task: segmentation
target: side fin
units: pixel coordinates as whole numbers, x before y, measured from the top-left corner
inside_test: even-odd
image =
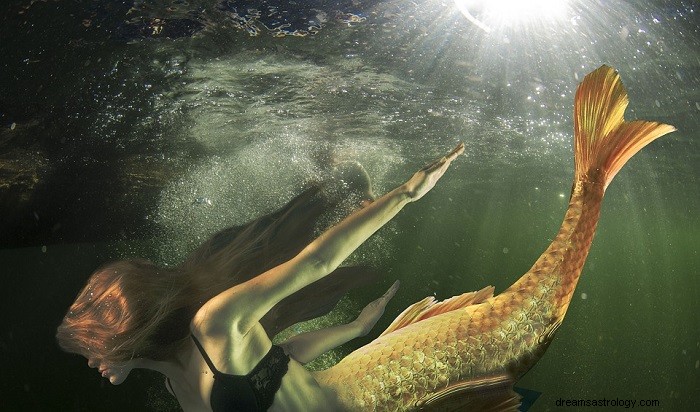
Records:
[[[513,390],[513,380],[506,374],[461,382],[453,384],[442,390],[427,396],[416,403],[417,411],[446,412],[476,411],[483,412],[517,412],[520,405],[521,396]]]
[[[625,122],[624,113],[629,101],[626,91],[617,72],[611,67],[604,65],[585,76],[577,90],[574,105],[575,167],[575,179],[603,183],[605,188],[629,159],[645,146],[657,138],[676,130],[673,126],[656,122],[640,121]]]
[[[434,297],[430,296],[410,306],[401,313],[380,336],[393,332],[406,326],[437,315],[483,302],[487,299],[493,297],[494,290],[494,286],[488,286],[478,291],[465,293],[445,300],[438,303]]]

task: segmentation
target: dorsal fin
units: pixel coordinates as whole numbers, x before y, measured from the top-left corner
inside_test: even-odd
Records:
[[[494,296],[494,286],[488,286],[478,291],[469,292],[438,302],[431,296],[424,299],[410,306],[401,313],[380,336],[390,333],[408,325],[441,314],[482,302]]]

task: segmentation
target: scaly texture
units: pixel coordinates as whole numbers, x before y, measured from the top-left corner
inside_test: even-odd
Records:
[[[575,179],[568,208],[557,236],[528,272],[498,296],[486,298],[491,289],[463,295],[436,305],[430,298],[413,305],[396,320],[385,334],[349,355],[335,366],[316,375],[319,383],[334,390],[343,404],[352,411],[459,410],[512,410],[517,403],[514,393],[502,392],[504,384],[509,387],[538,361],[547,348],[566,313],[594,236],[606,187],[625,162],[645,145],[664,134],[674,130],[672,126],[646,121],[625,122],[623,116],[628,99],[618,75],[611,67],[603,66],[587,76],[577,90],[575,105]],[[479,398],[494,398],[488,405],[475,403]]]

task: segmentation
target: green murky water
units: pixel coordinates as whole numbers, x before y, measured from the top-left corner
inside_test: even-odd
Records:
[[[403,182],[421,165],[463,140],[468,148],[430,195],[407,208],[350,259],[379,267],[387,276],[377,288],[353,294],[323,323],[347,320],[395,279],[403,281],[376,333],[408,305],[430,294],[444,298],[491,284],[502,291],[526,271],[555,235],[566,207],[573,174],[572,123],[573,92],[584,75],[604,63],[618,69],[631,97],[627,116],[674,124],[679,130],[655,142],[630,161],[608,189],[598,232],[566,320],[544,358],[518,384],[542,394],[531,411],[559,410],[557,399],[659,399],[659,411],[691,410],[700,400],[700,336],[698,332],[699,202],[700,35],[696,24],[698,9],[691,1],[590,3],[571,0],[560,14],[512,21],[466,1],[469,11],[492,29],[489,33],[468,20],[451,1],[298,2],[291,28],[322,27],[315,35],[274,37],[278,31],[264,13],[253,27],[248,12],[232,18],[233,1],[222,9],[214,0],[139,2],[129,15],[130,1],[76,1],[13,1],[3,7],[0,84],[0,227],[4,328],[0,336],[3,403],[11,410],[167,410],[173,406],[156,376],[136,372],[122,387],[111,387],[80,359],[61,353],[53,340],[54,328],[89,273],[104,260],[135,254],[171,264],[214,231],[274,209],[293,196],[309,181],[329,178],[340,161],[360,162],[372,178],[375,192],[382,193]],[[354,341],[315,365],[321,368],[368,340]],[[251,5],[270,12],[270,1]]]

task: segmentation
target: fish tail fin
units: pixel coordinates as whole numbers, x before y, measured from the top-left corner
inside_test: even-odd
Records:
[[[604,65],[585,76],[577,90],[574,105],[575,163],[575,181],[589,181],[603,183],[606,188],[625,163],[645,146],[654,140],[668,133],[677,130],[672,125],[640,120],[628,122],[624,121],[624,113],[628,103],[628,97],[619,75],[613,68]]]

